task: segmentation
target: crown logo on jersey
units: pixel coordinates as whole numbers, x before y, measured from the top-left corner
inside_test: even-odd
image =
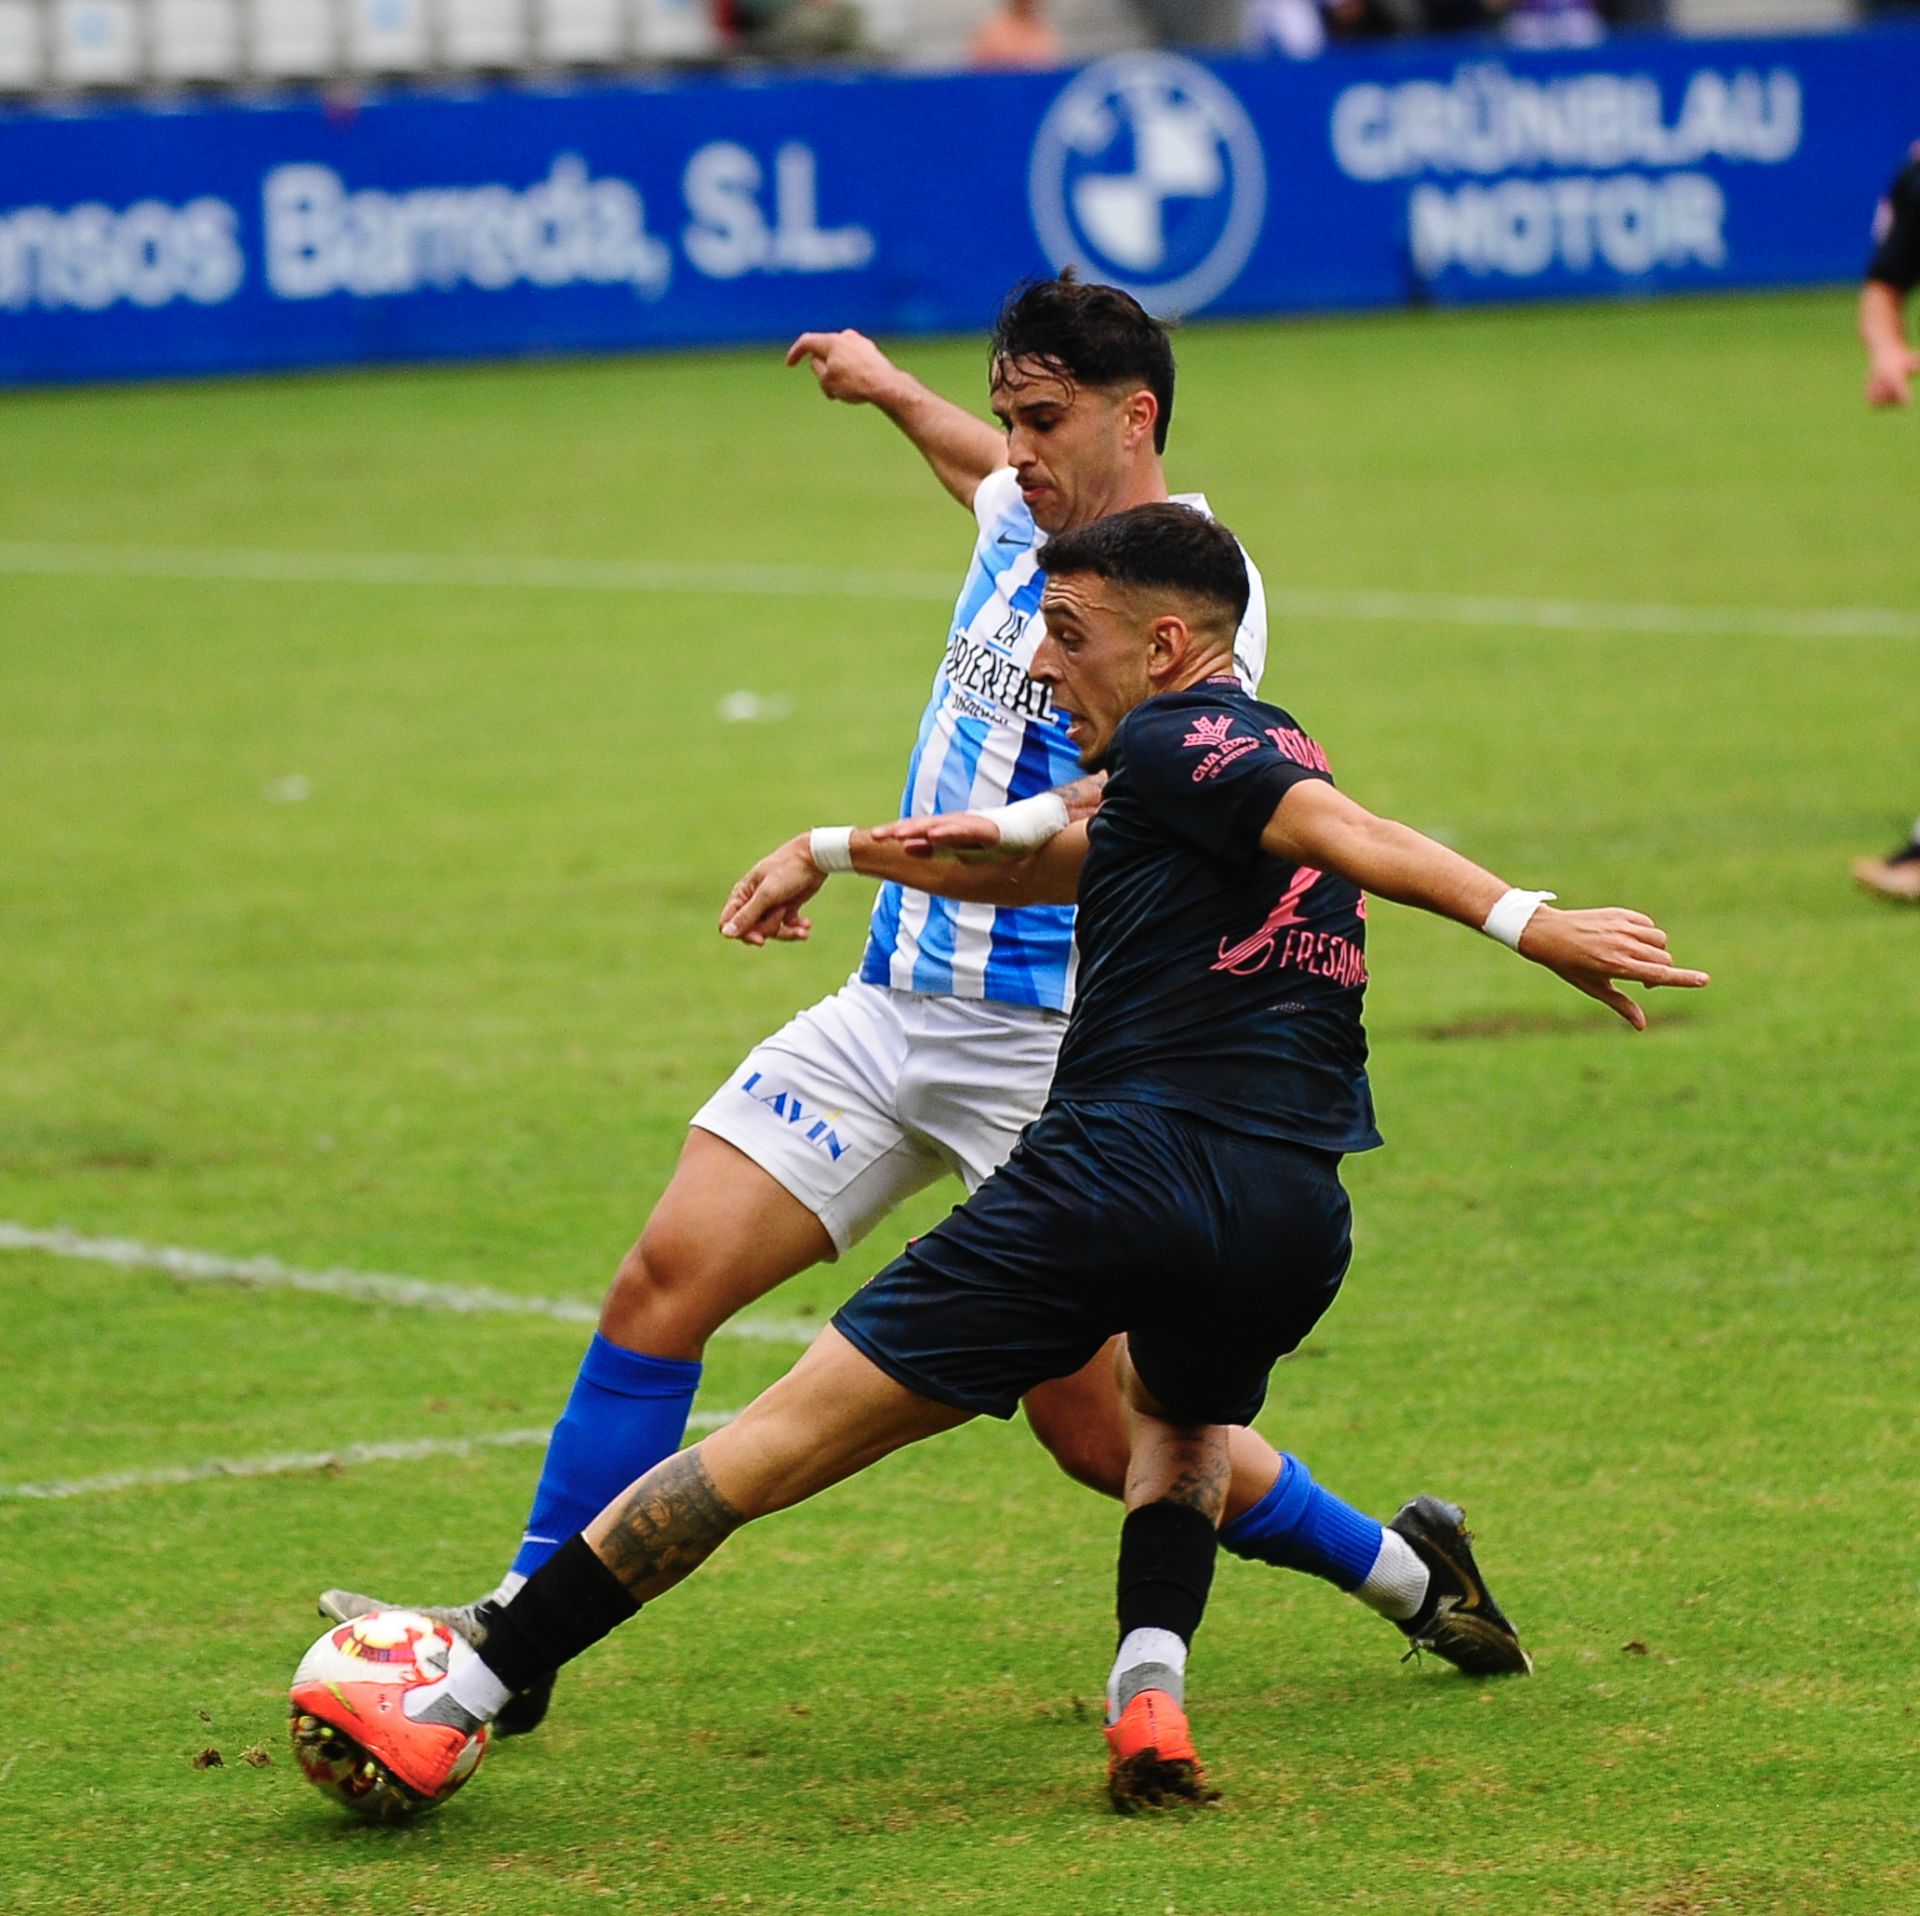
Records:
[[[1195,748],[1217,748],[1225,744],[1233,723],[1232,715],[1224,714],[1214,718],[1202,717],[1194,719],[1193,728],[1182,741],[1185,746]]]

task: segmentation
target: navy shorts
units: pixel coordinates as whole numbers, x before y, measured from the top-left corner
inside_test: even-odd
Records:
[[[971,1412],[1007,1418],[1034,1385],[1078,1371],[1116,1332],[1128,1335],[1133,1366],[1159,1403],[1179,1421],[1237,1424],[1250,1422],[1264,1401],[1270,1367],[1299,1344],[1334,1300],[1350,1259],[1350,1210],[1333,1155],[1269,1139],[1248,1137],[1183,1113],[1130,1102],[1051,1104],[1023,1135],[1010,1158],[966,1203],[872,1279],[832,1320],[842,1335],[897,1381],[920,1395]]]

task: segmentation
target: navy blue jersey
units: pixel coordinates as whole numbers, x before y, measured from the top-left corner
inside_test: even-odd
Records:
[[[1911,292],[1920,279],[1920,143],[1890,186],[1877,211],[1874,228],[1875,251],[1865,277],[1887,284],[1903,294]]]
[[[1366,978],[1364,897],[1352,882],[1264,853],[1258,840],[1284,794],[1303,779],[1331,782],[1324,755],[1288,714],[1249,695],[1230,677],[1150,699],[1122,720],[1108,758],[1109,782],[1093,823],[1078,895],[1079,991],[1052,1086],[1053,1102],[1134,1101],[1189,1112],[1243,1131],[1339,1154],[1378,1146],[1360,1011]]]

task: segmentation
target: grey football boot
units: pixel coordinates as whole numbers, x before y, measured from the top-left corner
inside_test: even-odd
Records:
[[[321,1616],[335,1622],[348,1622],[377,1610],[407,1608],[445,1625],[477,1651],[484,1646],[491,1620],[501,1607],[491,1595],[460,1606],[401,1605],[361,1593],[335,1588],[322,1592],[316,1605]],[[532,1687],[513,1696],[493,1720],[492,1731],[500,1738],[523,1735],[537,1728],[547,1713],[556,1677],[552,1673]]]
[[[1461,1508],[1432,1496],[1418,1496],[1402,1507],[1388,1526],[1410,1546],[1429,1572],[1429,1591],[1417,1614],[1397,1624],[1417,1651],[1429,1650],[1471,1676],[1532,1674],[1532,1660],[1519,1641],[1515,1627],[1493,1599],[1473,1555]]]

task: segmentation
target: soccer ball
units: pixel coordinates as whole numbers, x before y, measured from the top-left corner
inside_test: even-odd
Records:
[[[417,1612],[389,1608],[329,1628],[304,1655],[293,1677],[293,1691],[316,1682],[340,1695],[344,1686],[389,1685],[401,1690],[447,1676],[475,1655],[470,1646],[444,1624]],[[488,1738],[484,1730],[475,1737],[439,1795],[427,1799],[403,1783],[346,1733],[295,1706],[290,1715],[291,1748],[301,1772],[321,1791],[356,1816],[380,1823],[416,1818],[442,1806],[478,1769]]]

